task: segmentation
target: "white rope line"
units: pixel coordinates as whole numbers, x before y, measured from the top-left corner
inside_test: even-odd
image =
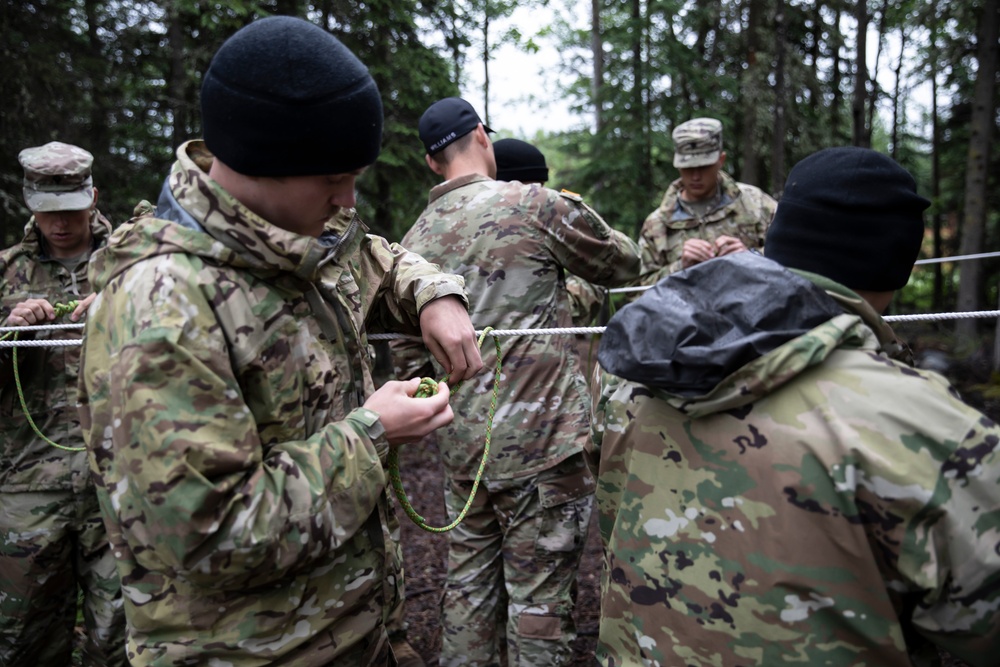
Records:
[[[991,252],[987,253],[981,253],[964,255],[938,258],[929,258],[915,261],[914,265],[921,265],[939,263],[963,261],[973,259],[980,259],[1000,256],[1000,252]]]
[[[10,340],[0,341],[0,349],[15,347],[60,347],[77,346],[82,345],[84,339],[59,339],[37,340]]]
[[[1000,310],[991,310],[933,314],[916,314],[888,316],[882,317],[886,322],[901,321],[917,321],[986,318],[1000,317]],[[564,334],[577,335],[602,334],[607,327],[585,327],[534,329],[493,330],[488,332],[488,335],[497,337],[510,336],[545,335],[557,335]],[[405,334],[385,333],[387,334],[372,334],[368,336],[369,340],[382,340],[405,339],[420,340],[417,337]],[[477,336],[482,335],[483,331],[475,331]]]
[[[889,315],[882,318],[887,322],[930,321],[1000,317],[1000,310],[956,312],[930,314]],[[487,334],[496,337],[543,335],[583,335],[604,334],[605,326],[593,327],[548,328],[532,329],[492,330]],[[83,343],[83,339],[67,339],[65,340],[14,340],[0,341],[0,349],[12,347],[46,347],[77,346]],[[369,341],[402,339],[419,340],[419,337],[406,334],[390,333],[372,334],[368,336]],[[48,327],[15,327],[7,329],[23,331],[31,329],[64,328],[77,325],[52,325]],[[477,336],[482,335],[483,331],[475,331]]]
[[[966,261],[964,260],[982,259],[996,257],[1000,257],[1000,251],[994,252],[972,254],[946,257],[921,259],[914,262],[914,266],[940,263]],[[654,285],[643,285],[641,286],[636,286],[608,289],[607,292],[611,294],[620,294],[644,291],[650,289]]]
[[[931,314],[916,314],[892,315],[883,317],[884,321],[891,322],[922,321],[933,320],[970,319],[979,318],[1000,317],[1000,310],[992,310],[990,311],[980,311],[958,312]]]
[[[0,334],[13,331],[22,333],[35,331],[58,330],[81,329],[86,325],[83,323],[73,323],[67,324],[62,324],[41,325],[23,326],[16,326],[0,327]]]
[[[645,291],[654,286],[652,285],[643,285],[641,286],[636,286],[616,288],[612,288],[607,290],[608,294],[612,294],[627,293]]]

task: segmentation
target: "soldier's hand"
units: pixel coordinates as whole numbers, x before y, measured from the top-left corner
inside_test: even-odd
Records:
[[[688,268],[702,262],[715,257],[715,247],[708,241],[701,239],[689,239],[684,242],[682,250],[681,262],[683,268]]]
[[[456,383],[474,376],[482,369],[483,365],[478,347],[474,328],[464,305],[458,297],[448,296],[436,299],[425,305],[420,314],[420,323],[423,340],[427,348],[447,372],[449,381]]]
[[[55,311],[52,305],[46,299],[28,299],[26,301],[16,304],[8,316],[6,322],[6,326],[30,326],[43,324],[55,319]]]
[[[743,242],[737,238],[725,235],[722,235],[715,240],[715,248],[717,256],[723,256],[739,252],[748,251]]]
[[[70,321],[77,322],[82,315],[86,313],[89,307],[96,298],[97,293],[92,293],[82,300],[78,304],[70,316]]]
[[[428,397],[414,397],[420,382],[419,377],[404,382],[396,381],[387,382],[370,396],[364,403],[364,407],[378,414],[388,440],[390,444],[401,444],[417,440],[437,429],[452,422],[454,416],[449,403],[449,390],[447,384],[443,382],[438,383],[438,390],[435,395]]]

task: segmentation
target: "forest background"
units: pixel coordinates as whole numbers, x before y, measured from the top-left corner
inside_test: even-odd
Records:
[[[240,27],[263,15],[298,15],[331,31],[361,57],[378,83],[385,105],[384,149],[377,163],[358,183],[360,214],[375,232],[397,241],[416,219],[436,178],[425,166],[416,128],[420,113],[437,98],[466,93],[500,138],[515,133],[493,123],[491,79],[501,48],[532,54],[544,46],[561,54],[535,114],[547,114],[546,102],[557,100],[577,119],[566,129],[522,137],[543,149],[553,171],[551,182],[580,192],[612,225],[634,236],[673,178],[671,130],[693,116],[712,115],[725,123],[728,172],[779,197],[789,167],[813,151],[832,145],[866,145],[891,155],[917,177],[920,192],[932,200],[923,257],[936,258],[987,252],[1000,246],[1000,151],[994,150],[1000,116],[997,0],[592,0],[588,3],[559,0],[267,0],[0,0],[0,242],[4,247],[18,241],[29,214],[23,203],[17,154],[22,148],[56,140],[79,144],[94,153],[101,209],[114,223],[124,222],[140,199],[155,200],[180,142],[200,136],[198,99],[202,74],[220,44]],[[893,313],[974,311],[998,308],[1000,258],[920,266],[893,305]],[[986,353],[1000,367],[1000,342],[993,319],[948,321],[946,347],[962,356]],[[529,27],[509,21],[514,13],[530,16]]]

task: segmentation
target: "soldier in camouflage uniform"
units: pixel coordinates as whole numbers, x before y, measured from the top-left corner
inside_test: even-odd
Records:
[[[642,282],[650,286],[667,275],[714,257],[752,249],[762,249],[767,227],[775,211],[776,201],[756,187],[737,182],[722,170],[726,156],[723,147],[721,121],[709,118],[697,118],[678,125],[672,135],[675,146],[674,163],[681,176],[669,186],[659,207],[647,217],[641,229],[639,243],[642,253]]]
[[[28,413],[22,409],[14,376],[12,348],[0,349],[0,585],[0,665],[65,667],[70,664],[78,602],[78,587],[82,594],[85,640],[81,649],[85,666],[124,665],[124,618],[119,581],[90,476],[76,409],[79,345],[55,347],[22,347],[17,350],[18,372]],[[81,321],[92,298],[86,267],[93,250],[105,243],[112,226],[96,209],[97,193],[92,177],[93,156],[82,148],[57,141],[22,150],[18,158],[24,170],[24,198],[31,213],[22,242],[0,253],[0,321],[6,327],[50,324],[56,319],[54,305],[80,301],[68,320]],[[22,339],[79,339],[80,331],[58,330],[18,336]],[[55,446],[45,441],[30,427],[29,418]]]
[[[549,170],[543,153],[532,144],[513,138],[506,138],[493,142],[497,170],[496,181],[514,181],[544,185],[548,179]],[[608,299],[607,289],[593,284],[571,273],[565,275],[565,283],[570,305],[571,319],[574,327],[591,327],[605,324],[601,317]],[[584,335],[576,334],[574,338],[581,359],[588,370],[596,362],[596,343],[600,335]],[[585,370],[585,378],[591,374]]]
[[[768,258],[744,252],[669,277],[614,316],[605,334],[598,360],[607,371],[593,421],[599,465],[599,523],[605,547],[598,660],[602,665],[679,665],[725,667],[768,665],[894,666],[939,665],[938,647],[976,667],[996,666],[1000,650],[1000,426],[960,401],[943,377],[896,360],[904,349],[879,314],[908,279],[924,233],[922,212],[927,206],[909,173],[885,156],[868,149],[840,148],[823,150],[795,165],[767,236]]]
[[[393,543],[384,464],[389,445],[418,439],[452,419],[445,383],[432,398],[413,398],[418,383],[388,382],[374,393],[366,335],[373,329],[420,333],[456,382],[472,376],[482,365],[464,301],[462,281],[365,229],[353,214],[355,178],[379,155],[383,114],[378,89],[364,65],[331,34],[299,18],[271,17],[248,24],[222,45],[204,77],[201,99],[205,140],[182,144],[153,216],[140,217],[123,226],[93,261],[92,278],[99,290],[85,337],[80,408],[99,497],[121,572],[129,630],[127,650],[132,665],[396,665],[386,633],[386,617],[401,599],[399,552]]]
[[[574,585],[592,510],[594,482],[581,453],[589,431],[586,385],[571,338],[563,336],[520,336],[501,339],[504,371],[492,433],[490,456],[474,505],[461,524],[449,533],[449,562],[442,607],[442,665],[498,665],[504,632],[509,665],[562,665],[572,660]],[[565,279],[566,271],[601,285],[617,285],[636,278],[639,267],[638,247],[632,240],[612,229],[575,194],[556,192],[536,184],[495,181],[496,165],[489,132],[469,103],[458,98],[447,98],[432,105],[422,116],[419,129],[431,170],[447,179],[431,190],[427,208],[403,240],[417,252],[466,278],[473,322],[477,328],[528,329],[571,326]],[[456,422],[437,434],[446,472],[445,503],[451,521],[457,516],[469,495],[483,450],[493,379],[485,374],[455,394]],[[484,354],[486,365],[495,364],[495,354]]]

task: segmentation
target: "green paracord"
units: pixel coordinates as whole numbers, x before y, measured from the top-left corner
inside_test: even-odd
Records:
[[[407,497],[400,478],[398,446],[391,446],[388,457],[388,466],[390,481],[396,496],[408,517],[419,527],[427,532],[442,533],[453,529],[462,521],[468,512],[474,499],[489,456],[492,426],[495,413],[501,375],[501,351],[498,337],[494,336],[497,358],[491,403],[486,424],[485,446],[479,467],[477,471],[469,497],[463,508],[455,520],[446,526],[436,527],[428,525],[423,517],[411,505]],[[415,397],[431,397],[437,392],[437,382],[431,378],[422,378]],[[478,342],[480,349],[486,335],[493,329],[488,326],[480,335]],[[462,383],[458,383],[449,391],[452,396]]]
[[[27,420],[34,431],[43,441],[59,449],[72,452],[84,451],[86,447],[69,447],[57,444],[44,435],[37,426],[29,413],[20,380],[18,368],[17,347],[13,348],[13,359],[12,359],[15,382],[22,409]],[[56,318],[72,313],[78,305],[78,301],[71,301],[66,304],[57,304],[53,306]],[[18,332],[7,332],[0,340],[4,340],[13,334],[13,340],[17,340],[18,336]]]

